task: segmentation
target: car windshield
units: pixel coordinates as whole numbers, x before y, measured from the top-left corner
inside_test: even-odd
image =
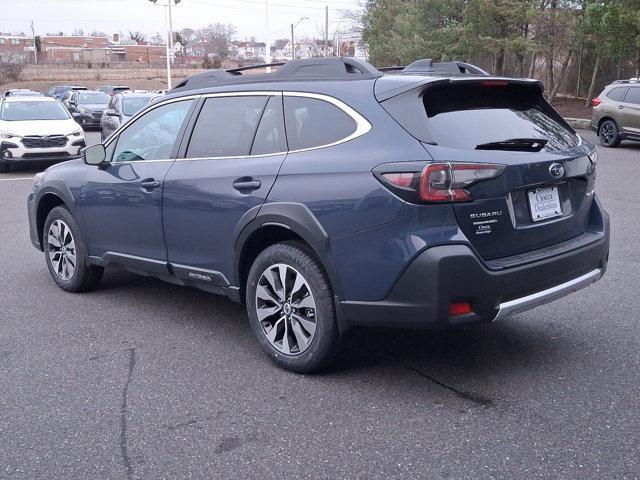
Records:
[[[20,101],[8,102],[2,102],[0,113],[0,120],[9,121],[49,120],[64,120],[70,118],[69,113],[60,103],[51,101]]]
[[[91,91],[81,91],[78,95],[78,102],[81,104],[105,104],[109,103],[110,99],[109,95],[103,92]]]
[[[123,114],[127,116],[132,116],[141,109],[149,103],[152,97],[138,97],[136,98],[125,98],[123,101]]]

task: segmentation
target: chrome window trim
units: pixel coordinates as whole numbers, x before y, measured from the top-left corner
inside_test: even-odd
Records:
[[[105,144],[105,149],[127,128],[141,116],[156,108],[175,102],[203,98],[235,97],[242,96],[284,96],[315,99],[327,102],[337,107],[350,117],[356,124],[356,130],[348,136],[331,143],[307,148],[256,155],[208,157],[200,157],[169,159],[144,160],[120,162],[110,161],[112,165],[159,162],[217,160],[263,158],[310,151],[331,147],[347,142],[364,135],[373,129],[371,123],[354,109],[342,101],[329,95],[308,92],[290,91],[234,91],[232,92],[218,92],[180,97],[162,101],[147,107],[131,118],[117,136],[112,134]]]
[[[325,101],[337,107],[353,119],[356,124],[356,129],[353,133],[346,137],[331,143],[302,149],[290,150],[287,153],[296,153],[310,151],[330,147],[344,143],[364,135],[373,129],[370,122],[350,106],[338,99],[329,95],[305,92],[284,91],[284,96],[310,98]]]
[[[236,91],[232,92],[217,92],[205,94],[200,95],[204,98],[229,97],[244,96],[282,96],[284,92],[280,91]]]

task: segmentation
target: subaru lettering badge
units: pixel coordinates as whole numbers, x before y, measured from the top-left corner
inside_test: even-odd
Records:
[[[565,173],[565,169],[563,165],[559,163],[553,163],[549,168],[549,173],[555,178],[559,178],[563,177]]]

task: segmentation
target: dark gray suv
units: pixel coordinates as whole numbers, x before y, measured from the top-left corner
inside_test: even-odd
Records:
[[[544,99],[539,81],[493,77],[473,66],[458,62],[439,64],[426,60],[384,72],[350,57],[287,62],[274,73],[243,75],[244,69],[205,72],[188,78],[132,118],[104,143],[85,149],[84,159],[55,166],[37,176],[28,201],[32,243],[43,252],[52,278],[64,291],[79,292],[96,287],[106,266],[114,264],[176,284],[196,287],[246,304],[250,325],[262,349],[281,367],[299,372],[314,371],[330,363],[346,330],[353,325],[393,326],[418,328],[489,323],[554,300],[599,280],[606,270],[609,250],[609,221],[595,193],[597,149],[580,137]]]

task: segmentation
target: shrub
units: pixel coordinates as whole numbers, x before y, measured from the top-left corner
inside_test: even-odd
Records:
[[[19,81],[26,66],[25,60],[20,58],[8,58],[4,59],[0,59],[0,79],[11,81]]]

